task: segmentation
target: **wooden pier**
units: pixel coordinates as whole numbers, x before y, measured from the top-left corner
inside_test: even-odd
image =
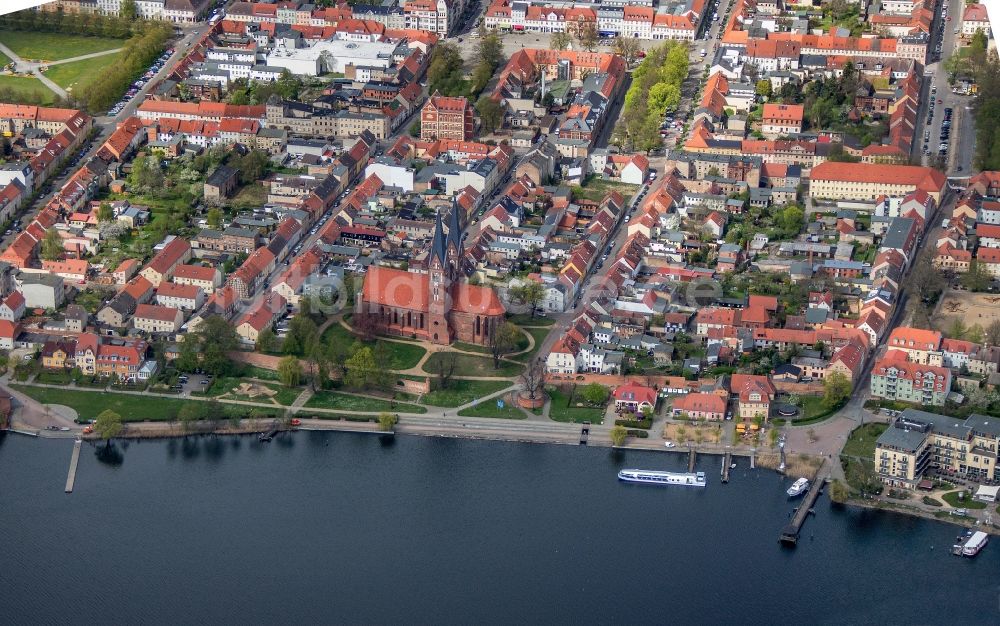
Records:
[[[730,471],[732,463],[732,456],[731,452],[727,450],[724,457],[722,471],[722,476],[721,483],[728,483],[729,479]]]
[[[820,477],[819,471],[811,486],[809,491],[800,505],[795,511],[791,522],[782,529],[779,539],[781,543],[792,545],[796,545],[801,528],[809,514],[813,512],[813,508],[826,482],[826,477]]]
[[[587,445],[589,437],[589,433],[590,427],[589,425],[584,425],[581,429],[580,439],[579,444],[582,445]]]
[[[75,483],[75,477],[77,472],[82,443],[81,439],[77,438],[74,443],[65,489],[65,493],[72,493]]]
[[[689,473],[694,472],[697,456],[697,452],[692,448],[689,449],[689,454],[688,471]]]

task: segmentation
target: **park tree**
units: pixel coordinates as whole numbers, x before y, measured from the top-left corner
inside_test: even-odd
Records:
[[[296,315],[289,324],[288,330],[283,343],[283,353],[302,356],[308,353],[312,345],[318,343],[319,337],[318,329],[314,321],[305,315]]]
[[[428,88],[430,93],[439,92],[443,95],[461,95],[465,88],[462,69],[463,61],[461,54],[454,44],[446,42],[436,45],[432,50],[427,72]]]
[[[274,351],[277,346],[277,337],[273,331],[269,328],[266,328],[259,333],[256,343],[256,350],[261,353],[268,353]]]
[[[457,353],[447,351],[436,353],[433,369],[437,377],[439,389],[448,389],[457,364]]]
[[[344,379],[344,383],[349,387],[360,389],[365,389],[372,385],[376,377],[376,373],[378,369],[372,349],[368,347],[360,347],[344,364],[345,370]]]
[[[825,377],[823,384],[824,388],[823,404],[826,408],[831,409],[841,405],[850,395],[852,388],[851,381],[842,373],[838,372],[835,372]]]
[[[198,351],[197,339],[192,335],[188,335],[186,339],[180,343],[179,354],[174,364],[177,369],[182,372],[190,372],[198,368],[200,363]]]
[[[488,345],[494,364],[494,369],[500,369],[500,362],[503,357],[513,351],[521,332],[517,326],[509,322],[504,322],[499,326],[494,328],[489,337]]]
[[[222,317],[215,315],[204,319],[194,333],[188,333],[185,343],[191,340],[196,341],[195,345],[201,354],[200,364],[202,369],[211,374],[218,376],[225,375],[233,370],[233,362],[228,353],[235,350],[238,346],[238,339],[234,327]]]
[[[98,415],[93,426],[94,431],[102,438],[107,441],[116,437],[121,433],[123,429],[122,416],[107,408]]]
[[[286,356],[281,359],[278,365],[278,377],[280,382],[287,387],[296,387],[300,384],[303,373],[302,366],[297,357],[293,356]]]
[[[933,267],[932,252],[924,252],[918,257],[914,266],[904,280],[904,284],[919,301],[929,301],[942,291],[944,287],[944,281],[940,273]]]
[[[53,261],[60,259],[63,252],[63,248],[62,239],[57,229],[51,228],[46,231],[42,241],[41,250],[41,256],[44,260]]]
[[[581,26],[576,34],[577,41],[584,50],[592,52],[596,49],[599,39],[596,23],[592,22],[586,22]]]
[[[587,403],[595,406],[604,405],[607,401],[609,393],[607,388],[595,382],[584,386],[580,393],[581,396]]]
[[[984,266],[979,263],[977,259],[972,259],[967,272],[963,274],[960,280],[961,284],[971,291],[984,291],[989,287],[991,279],[990,275]]]
[[[488,95],[485,94],[480,97],[476,103],[476,109],[482,123],[482,130],[484,134],[491,134],[498,128],[502,126],[504,114],[503,109],[500,104]]]
[[[613,52],[624,58],[627,64],[631,66],[638,58],[641,47],[637,39],[629,37],[620,36],[615,38],[613,46]]]
[[[519,304],[529,306],[530,310],[531,318],[535,317],[536,309],[544,299],[545,295],[545,290],[542,284],[533,280],[525,280],[510,288],[510,296]]]
[[[491,72],[500,65],[503,59],[503,44],[498,32],[494,31],[487,31],[482,25],[479,30],[479,35],[478,42],[476,46],[476,55],[480,63],[489,67]]]
[[[756,94],[764,98],[769,98],[772,93],[772,85],[769,79],[762,79],[757,81],[756,86]]]
[[[209,228],[217,229],[221,227],[222,223],[222,211],[217,207],[211,207],[206,214],[206,222]]]
[[[380,430],[386,432],[391,431],[394,426],[398,421],[394,413],[383,412],[378,415],[378,421]]]
[[[121,0],[119,7],[119,15],[123,20],[132,21],[136,19],[138,14],[135,0]]]
[[[628,434],[627,429],[623,426],[619,425],[615,425],[610,432],[612,442],[615,447],[619,447],[623,445]]]
[[[551,36],[550,43],[551,48],[555,50],[564,50],[568,48],[572,42],[572,38],[570,34],[564,31],[558,31]]]
[[[527,365],[519,378],[523,390],[528,398],[533,400],[539,397],[545,384],[546,372],[545,367],[541,359],[532,359]]]
[[[987,327],[985,331],[985,341],[990,345],[996,346],[1000,344],[1000,319],[996,320],[993,320]]]

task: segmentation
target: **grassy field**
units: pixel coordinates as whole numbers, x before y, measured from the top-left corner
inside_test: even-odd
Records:
[[[516,376],[521,372],[522,366],[513,363],[501,361],[499,369],[494,369],[492,357],[480,357],[464,354],[457,354],[455,371],[458,375],[467,376],[508,377]],[[423,365],[423,370],[429,374],[435,374],[438,363],[445,353],[436,351]]]
[[[103,71],[118,62],[121,54],[110,54],[104,56],[52,66],[45,72],[45,76],[68,91],[79,91],[100,76]]]
[[[598,424],[602,423],[605,411],[604,408],[594,407],[586,407],[568,406],[569,397],[557,388],[547,389],[551,402],[549,416],[552,420],[563,422],[573,422],[580,423],[588,421],[594,424]]]
[[[390,362],[386,364],[386,368],[392,370],[403,370],[415,367],[427,351],[418,344],[396,341],[382,341],[390,355]],[[334,341],[345,346],[349,346],[361,340],[338,323],[333,323],[323,334],[321,339],[325,344]],[[377,341],[360,342],[374,349]]]
[[[527,419],[525,413],[509,402],[505,402],[504,407],[500,408],[497,406],[496,399],[492,399],[459,411],[459,416],[474,417],[481,417],[505,419]]]
[[[50,104],[54,102],[56,97],[54,93],[50,90],[40,81],[36,78],[18,76],[0,75],[0,88],[11,89],[14,93],[14,97],[20,101],[36,96],[41,104]]]
[[[528,314],[518,314],[510,316],[507,320],[508,321],[522,327],[529,326],[550,326],[554,324],[555,320],[551,317],[541,317],[537,315],[533,318]]]
[[[454,407],[462,405],[496,392],[510,386],[509,381],[452,380],[448,389],[434,389],[436,382],[432,381],[432,391],[422,397],[421,402],[430,406],[447,407]]]
[[[977,510],[986,508],[986,503],[979,501],[973,499],[971,494],[967,494],[964,500],[958,498],[964,492],[962,490],[945,493],[941,497],[946,503],[955,508],[963,508],[973,510]]]
[[[384,411],[414,413],[425,413],[427,409],[418,405],[347,394],[338,392],[326,391],[321,391],[312,396],[305,404],[305,408],[319,408],[365,412],[380,412]]]
[[[638,190],[640,186],[592,177],[585,181],[584,186],[570,186],[574,199],[584,199],[599,203],[601,202],[606,194],[612,191],[618,191],[624,199],[626,206]]]
[[[455,349],[489,355],[491,353],[491,349],[487,346],[455,341],[453,345]],[[514,352],[520,351],[527,348],[529,344],[527,336],[522,333],[518,335],[518,338],[513,351]]]
[[[212,384],[207,391],[208,395],[215,397],[226,394],[228,398],[268,404],[270,400],[266,395],[253,398],[247,395],[241,395],[233,391],[245,380],[241,377],[219,377],[214,379]],[[269,384],[264,386],[275,391],[275,395],[270,397],[280,404],[286,406],[291,405],[302,391],[303,387],[289,388],[276,384]]]
[[[118,39],[62,34],[55,35],[50,33],[0,30],[0,41],[24,60],[38,60],[55,61],[118,48],[124,46],[124,40]]]
[[[15,385],[16,389],[43,403],[64,405],[75,409],[82,420],[95,419],[99,413],[108,408],[118,413],[127,421],[141,421],[145,420],[164,421],[175,419],[178,411],[184,404],[197,401],[162,398],[157,397],[152,401],[144,396],[101,392],[94,392]]]
[[[525,364],[537,355],[542,343],[551,331],[547,328],[524,328],[523,330],[531,335],[534,340],[534,347],[528,352],[510,357],[514,360]]]
[[[0,65],[5,66],[11,63],[11,59],[7,56],[4,53],[0,52]]]

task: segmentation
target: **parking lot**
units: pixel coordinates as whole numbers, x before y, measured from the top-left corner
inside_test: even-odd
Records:
[[[211,385],[212,377],[208,375],[198,374],[182,374],[178,380],[178,384],[182,389],[174,389],[184,395],[189,395],[193,392],[203,392]]]

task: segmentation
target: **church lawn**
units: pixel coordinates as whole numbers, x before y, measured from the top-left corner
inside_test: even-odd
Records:
[[[518,375],[522,369],[521,365],[505,361],[501,361],[499,369],[494,369],[492,357],[480,357],[467,354],[456,353],[455,376],[511,377]],[[427,360],[422,367],[427,374],[435,374],[440,361],[447,352],[435,352]]]
[[[393,370],[405,370],[416,366],[426,353],[426,349],[415,343],[395,341],[381,341],[389,355],[389,362],[385,364],[386,369]],[[321,341],[325,343],[336,342],[341,345],[348,347],[357,341],[373,349],[379,340],[363,341],[338,323],[334,323],[324,331]]]
[[[526,363],[536,356],[546,338],[551,331],[549,328],[523,328],[522,330],[529,333],[534,338],[534,347],[529,352],[509,357],[518,362]]]
[[[437,389],[438,383],[435,379],[431,379],[432,391],[422,396],[421,403],[432,406],[443,407],[454,407],[463,405],[511,386],[509,381],[487,381],[452,379],[447,389]]]
[[[56,35],[49,33],[20,31],[0,30],[0,43],[4,44],[24,60],[51,61],[66,59],[123,47],[125,40],[119,39],[67,34],[63,33]]]
[[[304,408],[318,408],[355,411],[362,412],[383,412],[381,411],[412,413],[426,413],[426,408],[418,405],[363,396],[354,395],[331,391],[321,391],[314,394],[305,404]]]
[[[555,319],[551,317],[543,317],[536,315],[533,319],[530,314],[516,314],[508,317],[506,320],[521,327],[529,327],[536,326],[540,327],[545,326],[550,326],[554,324]]]

